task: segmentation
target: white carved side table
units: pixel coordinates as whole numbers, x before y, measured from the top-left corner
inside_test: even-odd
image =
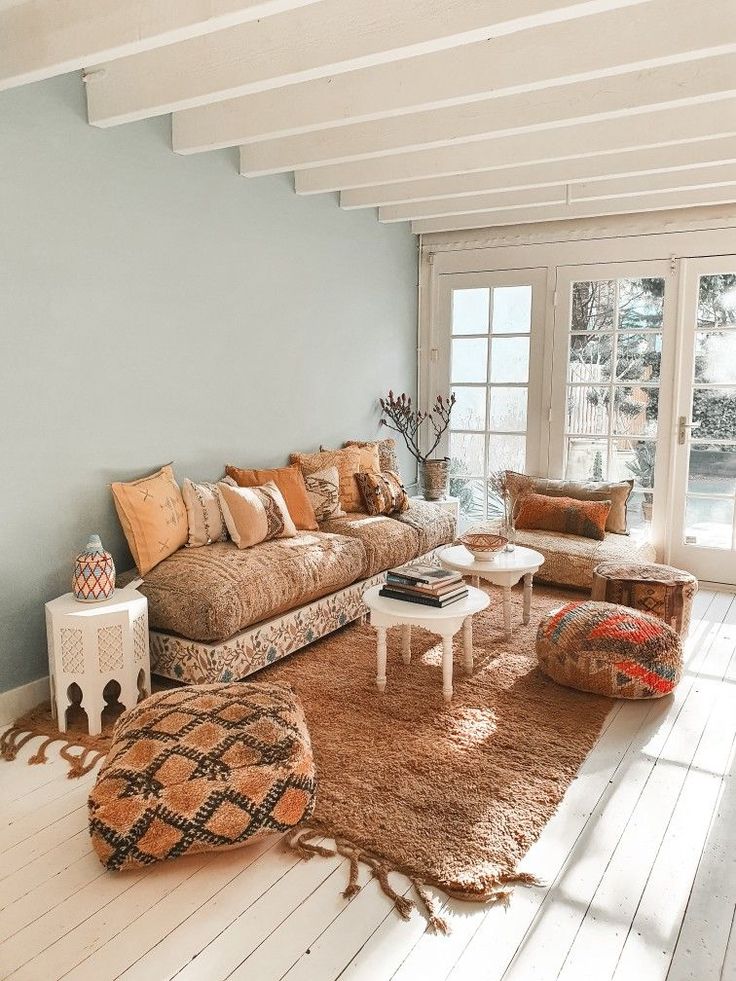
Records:
[[[115,589],[111,599],[95,604],[78,602],[70,592],[45,605],[50,673],[52,711],[60,731],[65,732],[67,728],[66,712],[71,703],[69,695],[71,685],[76,683],[82,691],[81,707],[86,711],[90,734],[99,734],[101,730],[101,716],[106,703],[103,694],[106,685],[114,679],[120,686],[119,700],[127,710],[135,706],[141,693],[151,692],[147,600],[135,589]]]

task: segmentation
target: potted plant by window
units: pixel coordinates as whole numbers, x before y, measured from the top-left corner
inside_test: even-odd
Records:
[[[645,489],[654,487],[654,477],[656,446],[654,442],[644,441],[638,441],[634,447],[635,459],[626,463],[626,467],[633,475],[638,484],[644,491],[644,498],[642,504],[642,513],[645,521],[651,522],[653,509],[653,494]]]
[[[424,412],[414,406],[411,397],[403,393],[397,396],[390,390],[386,397],[378,399],[383,413],[380,424],[400,434],[407,447],[419,464],[421,486],[425,500],[441,500],[446,498],[449,474],[449,458],[432,458],[449,426],[451,413],[456,400],[454,393],[447,398],[438,395],[430,411]],[[423,453],[420,447],[422,433],[425,423],[431,427],[431,444],[427,452]]]

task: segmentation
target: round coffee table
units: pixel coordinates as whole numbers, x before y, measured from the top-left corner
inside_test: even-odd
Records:
[[[386,633],[389,627],[402,626],[402,659],[406,665],[411,662],[411,625],[422,627],[442,637],[443,696],[448,703],[452,697],[453,653],[452,642],[453,636],[463,628],[464,665],[467,673],[473,673],[472,615],[486,608],[490,601],[487,594],[473,587],[468,587],[468,596],[443,609],[380,596],[380,586],[375,586],[364,592],[363,599],[371,614],[371,625],[375,628],[377,636],[377,671],[376,684],[382,692],[386,686],[386,660],[387,656]]]
[[[511,614],[511,588],[524,578],[523,616],[524,625],[529,624],[531,604],[533,576],[545,560],[542,554],[529,548],[518,546],[511,552],[504,551],[496,553],[492,561],[478,562],[464,546],[460,545],[442,550],[437,557],[444,568],[475,577],[476,585],[479,579],[483,579],[501,587],[503,591],[503,608],[506,641],[511,640],[512,635]]]

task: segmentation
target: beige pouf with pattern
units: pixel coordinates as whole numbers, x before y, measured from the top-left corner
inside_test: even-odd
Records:
[[[605,601],[625,606],[657,616],[683,636],[687,636],[694,598],[698,590],[698,582],[695,576],[685,571],[667,565],[648,563],[632,563],[609,561],[595,567],[591,598],[598,601]]]

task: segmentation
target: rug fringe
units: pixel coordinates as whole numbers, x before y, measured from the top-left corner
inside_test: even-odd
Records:
[[[61,742],[60,755],[69,765],[68,779],[76,779],[90,772],[106,754],[107,750],[84,746],[80,741],[67,738],[62,732],[57,735],[45,736],[36,750],[27,760],[28,765],[39,765],[48,762],[48,747],[54,743]],[[15,760],[19,751],[31,740],[39,736],[38,732],[31,731],[25,727],[13,725],[0,734],[0,757],[9,762]],[[71,750],[80,750],[73,754]]]

